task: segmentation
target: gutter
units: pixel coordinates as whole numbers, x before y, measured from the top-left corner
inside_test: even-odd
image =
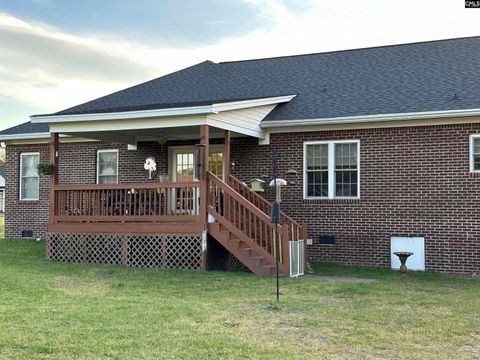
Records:
[[[461,110],[453,110],[435,111],[419,112],[403,113],[383,114],[369,115],[325,118],[307,119],[262,121],[260,127],[264,129],[282,127],[295,127],[306,126],[327,125],[361,123],[378,122],[399,121],[428,119],[457,117],[480,116],[480,109],[463,109]]]
[[[25,133],[21,134],[6,134],[4,135],[0,134],[0,141],[19,140],[41,139],[49,138],[50,137],[50,133]]]
[[[0,141],[21,140],[25,140],[46,139],[50,139],[50,135],[49,131],[44,133],[34,133],[12,134],[8,134],[4,135],[0,134]],[[68,138],[73,137],[70,135],[58,134],[62,138]]]
[[[57,123],[76,122],[91,121],[114,120],[122,120],[157,117],[167,117],[193,115],[197,115],[216,114],[223,111],[235,110],[279,103],[287,102],[294,98],[297,94],[288,95],[264,98],[218,103],[202,106],[181,107],[173,108],[133,111],[83,114],[63,115],[39,115],[30,117],[32,123]]]

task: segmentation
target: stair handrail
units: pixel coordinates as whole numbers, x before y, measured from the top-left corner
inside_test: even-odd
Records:
[[[208,171],[207,174],[208,183],[216,186],[230,197],[244,206],[247,207],[250,212],[269,229],[273,232],[277,226],[278,233],[281,236],[286,233],[286,226],[284,229],[281,224],[280,226],[270,222],[270,218],[261,210],[236,191],[230,186],[212,173]],[[208,206],[208,213],[215,217],[220,223],[228,222],[228,224],[235,226],[230,220],[226,218],[215,209],[215,205],[209,197]],[[271,261],[275,260],[274,255],[275,257],[274,251],[270,252],[263,246],[250,238],[251,244],[265,256],[269,257]],[[287,255],[288,249],[285,252],[284,245],[280,242],[280,253],[282,255],[280,260],[286,271],[288,261]],[[271,249],[274,248],[272,243]],[[248,235],[244,233],[244,235],[248,237]],[[208,188],[211,188],[210,184]]]
[[[250,189],[247,185],[232,175],[230,174],[227,179],[227,183],[231,184],[232,188],[240,194],[266,214],[269,214],[272,206],[271,202],[266,199]],[[303,225],[297,222],[287,215],[285,212],[281,211],[281,222],[289,225],[291,235],[290,240],[306,240],[306,226],[304,223]],[[245,196],[245,192],[252,198],[250,199]],[[243,190],[243,192],[237,191],[237,189]],[[254,198],[254,201],[250,200]],[[257,204],[261,204],[260,206]]]
[[[306,274],[308,268],[307,259],[307,225],[298,223],[281,210],[282,234],[281,239],[282,243],[281,247],[282,251],[283,263],[288,265],[290,261],[289,256],[289,241],[293,241],[304,240],[304,270]],[[270,214],[272,204],[262,196],[253,191],[244,183],[232,175],[230,173],[226,180],[232,187],[236,191],[243,196],[250,202],[256,206],[266,214]]]

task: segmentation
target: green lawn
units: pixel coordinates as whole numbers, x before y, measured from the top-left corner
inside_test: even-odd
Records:
[[[3,239],[4,237],[4,231],[5,227],[4,229],[5,224],[4,219],[4,214],[0,214],[0,239]]]
[[[376,278],[373,284],[357,284],[295,279],[281,279],[282,298],[279,307],[274,301],[274,279],[256,277],[246,273],[201,272],[170,270],[148,270],[92,265],[78,265],[48,262],[43,259],[44,243],[21,240],[0,240],[0,358],[11,359],[224,359],[250,358],[255,359],[387,358],[398,359],[425,359],[480,358],[480,280],[411,272],[406,278],[389,270],[357,269],[331,265],[313,265],[318,274],[335,274]]]

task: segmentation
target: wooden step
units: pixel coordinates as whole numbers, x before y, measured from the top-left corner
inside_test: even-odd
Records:
[[[262,276],[272,276],[275,268],[273,256],[268,258],[264,254],[264,250],[257,245],[253,239],[247,238],[249,237],[238,229],[234,228],[229,230],[229,226],[232,227],[232,224],[228,224],[210,223],[208,226],[208,233],[214,238],[228,251],[255,274]]]

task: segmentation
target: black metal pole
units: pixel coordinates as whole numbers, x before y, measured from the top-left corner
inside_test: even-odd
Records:
[[[280,296],[279,289],[279,244],[278,223],[279,219],[276,215],[275,218],[275,238],[276,260],[276,295],[277,303],[279,300],[279,294]],[[278,203],[277,192],[277,174],[276,151],[277,150],[273,149],[272,157],[273,163],[273,167],[274,189],[274,195],[275,203],[279,204]]]

